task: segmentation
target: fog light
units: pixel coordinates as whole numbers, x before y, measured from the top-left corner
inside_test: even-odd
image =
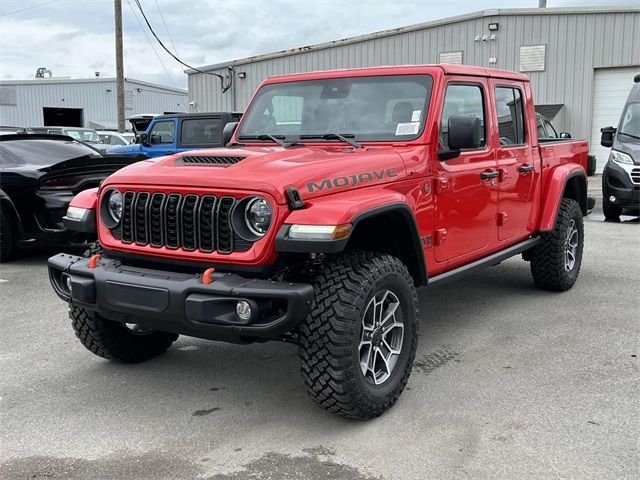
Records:
[[[66,273],[62,275],[61,281],[63,289],[67,291],[65,292],[71,294],[72,284],[71,277],[67,274]]]
[[[609,197],[609,201],[613,203],[614,202],[616,201],[616,197],[612,195],[612,196]]]
[[[241,300],[237,302],[236,309],[236,315],[242,320],[247,321],[251,319],[252,313],[252,308],[249,302]]]

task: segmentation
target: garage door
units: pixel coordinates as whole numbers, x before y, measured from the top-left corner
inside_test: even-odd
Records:
[[[633,85],[633,77],[640,72],[640,66],[634,67],[595,69],[593,98],[592,129],[590,151],[597,156],[597,172],[601,173],[609,155],[609,150],[600,145],[601,128],[609,126],[617,127],[627,97]]]

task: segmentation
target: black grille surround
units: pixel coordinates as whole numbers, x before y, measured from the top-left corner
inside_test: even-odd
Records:
[[[186,155],[176,159],[176,164],[181,165],[209,165],[228,166],[233,165],[245,159],[247,156],[229,156],[207,155],[197,156],[199,155]]]
[[[223,196],[153,192],[142,191],[138,192],[128,190],[123,192],[123,209],[121,221],[116,227],[110,230],[114,238],[125,244],[132,244],[193,252],[229,254],[249,250],[254,243],[243,239],[233,229],[231,222],[231,212],[238,201],[235,197],[227,195]]]

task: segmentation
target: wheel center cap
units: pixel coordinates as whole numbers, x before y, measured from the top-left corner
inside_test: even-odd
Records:
[[[377,346],[378,345],[381,343],[382,337],[382,333],[378,328],[373,334],[372,339],[372,343]]]

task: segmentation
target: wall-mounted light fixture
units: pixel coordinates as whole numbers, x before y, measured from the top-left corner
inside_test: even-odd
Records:
[[[488,29],[491,31],[497,31],[499,28],[499,23],[491,23],[488,25]]]
[[[243,79],[247,78],[246,77],[246,72],[244,71],[237,73],[238,77],[238,78]]]

